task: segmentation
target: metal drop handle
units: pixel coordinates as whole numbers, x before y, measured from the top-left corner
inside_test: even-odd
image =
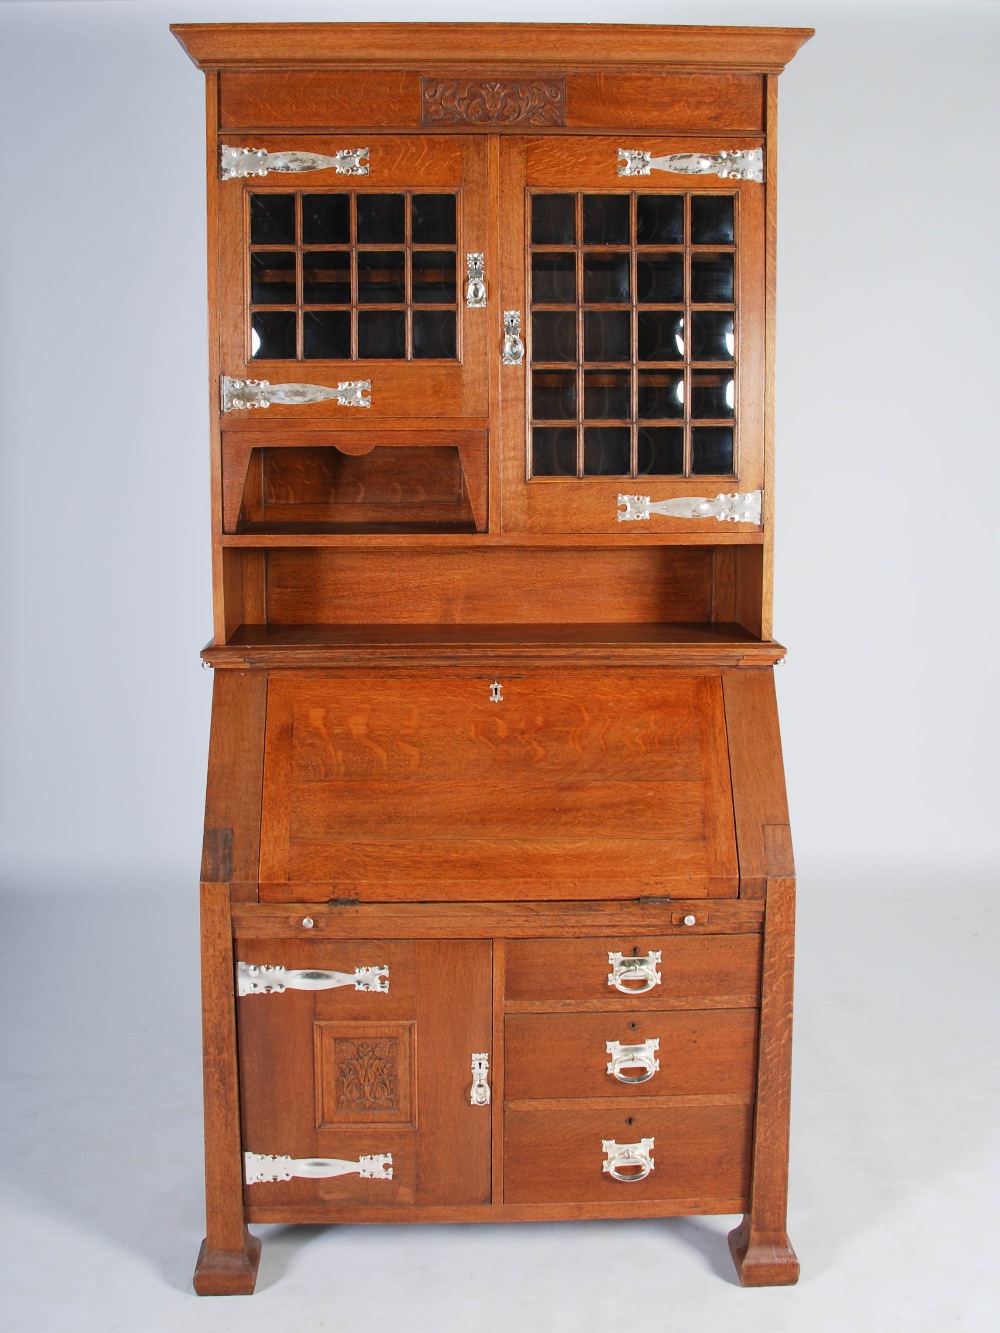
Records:
[[[474,1106],[488,1106],[491,1101],[491,1091],[488,1079],[489,1071],[489,1064],[488,1053],[473,1053],[472,1058],[472,1084],[470,1092],[470,1103]]]
[[[650,1080],[660,1067],[656,1053],[659,1047],[659,1040],[655,1038],[639,1044],[623,1045],[616,1041],[606,1042],[606,1051],[610,1058],[606,1066],[607,1072],[620,1082],[628,1084],[639,1084]],[[640,1069],[644,1072],[637,1075],[629,1075],[623,1072],[627,1069]]]
[[[661,961],[661,951],[653,951],[646,955],[624,955],[619,952],[608,952],[608,959],[611,969],[606,982],[625,994],[640,994],[650,991],[663,981],[657,966]]]
[[[502,363],[506,365],[517,365],[523,362],[525,349],[521,336],[521,316],[520,311],[503,311],[504,333],[502,352]]]
[[[487,293],[484,275],[484,254],[480,252],[471,252],[466,255],[467,263],[467,278],[466,301],[467,307],[471,309],[485,308],[487,304]]]
[[[654,1137],[640,1139],[639,1143],[627,1144],[619,1144],[614,1140],[602,1141],[603,1152],[607,1155],[602,1167],[603,1172],[624,1183],[633,1183],[646,1178],[655,1167],[655,1163],[652,1154],[655,1143]]]

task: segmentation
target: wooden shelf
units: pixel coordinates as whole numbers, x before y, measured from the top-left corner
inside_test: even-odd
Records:
[[[472,530],[457,531],[431,525],[387,526],[384,530],[292,531],[245,532],[221,535],[221,543],[224,548],[262,549],[303,547],[307,548],[348,547],[356,550],[387,547],[406,548],[456,547],[485,549],[505,547],[528,548],[557,547],[604,548],[646,546],[760,546],[764,544],[764,532],[733,530],[733,525],[720,524],[718,535],[699,532],[656,532],[614,531],[610,533],[530,533],[496,534],[477,533]]]
[[[760,641],[737,623],[673,624],[600,623],[596,624],[458,625],[254,625],[242,624],[225,644],[208,644],[201,658],[216,668],[361,666],[438,666],[466,663],[472,658],[492,669],[502,663],[535,664],[572,659],[572,664],[630,666],[649,664],[683,667],[771,667],[784,656],[786,650],[773,640]]]

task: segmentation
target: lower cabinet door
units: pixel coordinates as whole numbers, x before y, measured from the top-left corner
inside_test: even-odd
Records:
[[[317,1206],[381,1207],[399,1205],[481,1204],[490,1202],[491,1113],[481,1091],[473,1102],[474,1057],[490,1053],[492,950],[490,941],[325,941],[236,939],[241,1106],[247,1207],[260,1221],[268,1211],[315,1211]]]

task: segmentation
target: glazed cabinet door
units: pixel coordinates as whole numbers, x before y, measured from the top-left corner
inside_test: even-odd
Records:
[[[506,140],[501,144],[502,194],[510,211],[501,232],[503,310],[518,313],[524,359],[502,367],[503,437],[503,527],[508,531],[651,535],[676,529],[678,514],[649,512],[619,496],[643,496],[652,502],[759,492],[763,482],[764,288],[764,183],[720,176],[729,161],[756,175],[760,140],[749,136],[695,142],[631,134],[613,138]],[[684,531],[718,534],[729,513],[684,516]],[[747,531],[759,527],[759,498],[736,513]]]
[[[236,940],[240,1084],[247,1209],[256,1220],[322,1220],[324,1210],[339,1205],[377,1209],[403,1205],[481,1204],[490,1202],[491,1115],[487,1093],[491,1027],[492,948],[490,941],[328,940],[250,937]]]
[[[261,415],[245,406],[263,406],[261,391],[245,381],[267,381],[271,388],[268,418],[285,424],[330,423],[353,430],[376,429],[386,420],[403,419],[410,423],[485,417],[488,408],[485,364],[488,313],[469,284],[475,256],[487,250],[486,142],[480,137],[367,134],[331,137],[306,134],[254,137],[255,154],[242,155],[227,144],[221,147],[219,263],[221,369],[224,375],[241,382],[222,399],[229,426]],[[275,392],[276,386],[292,384],[296,390]]]

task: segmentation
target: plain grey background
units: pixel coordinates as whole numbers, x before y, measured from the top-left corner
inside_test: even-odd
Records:
[[[456,1229],[449,1233],[346,1229],[354,1239],[314,1240],[286,1228],[266,1246],[263,1305],[190,1304],[186,1291],[201,1225],[197,1065],[196,888],[211,682],[196,655],[210,633],[202,78],[167,31],[169,21],[454,19],[776,24],[818,28],[781,80],[775,635],[791,648],[778,682],[802,910],[792,1208],[807,1275],[796,1293],[740,1294],[725,1286],[712,1228],[675,1223],[675,1262],[693,1273],[661,1298],[706,1328],[926,1330],[995,1328],[996,1145],[995,940],[1000,828],[997,775],[998,295],[1000,7],[993,3],[803,4],[532,3],[199,4],[0,2],[0,830],[4,964],[11,997],[4,1026],[6,1261],[14,1260],[6,1293],[15,1328],[228,1328],[296,1307],[303,1328],[347,1325],[348,1307],[323,1304],[325,1269],[358,1271],[407,1328],[463,1326],[487,1289],[482,1328],[598,1329],[604,1259],[659,1272],[663,1251],[651,1228]],[[572,1277],[546,1286],[542,1263]]]

